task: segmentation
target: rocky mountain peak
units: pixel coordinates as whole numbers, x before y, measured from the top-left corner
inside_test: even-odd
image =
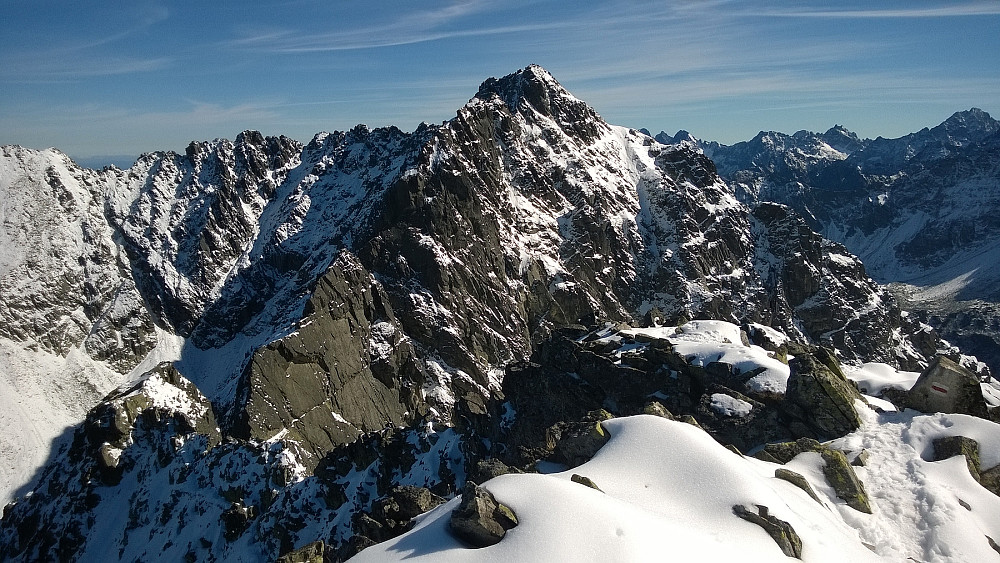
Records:
[[[972,108],[968,110],[955,113],[931,131],[943,133],[956,144],[962,145],[981,140],[986,137],[1000,131],[1000,121],[995,120],[986,112],[978,108]]]
[[[866,146],[867,141],[861,139],[853,132],[840,125],[835,125],[818,137],[836,150],[845,154],[850,154],[862,149]]]
[[[32,495],[6,509],[0,524],[0,559],[53,560],[70,553],[84,560],[151,560],[275,560],[304,545],[326,544],[334,561],[403,531],[387,508],[390,492],[403,486],[452,497],[489,461],[531,471],[539,460],[580,464],[607,439],[600,421],[650,410],[683,414],[742,451],[776,439],[829,438],[857,427],[853,412],[856,398],[835,359],[883,362],[916,370],[938,351],[938,340],[908,320],[847,249],[822,238],[789,206],[745,206],[684,130],[667,147],[634,130],[610,125],[539,66],[533,65],[505,77],[485,80],[475,97],[448,122],[405,133],[393,127],[318,134],[308,145],[247,130],[231,141],[192,142],[185,154],[155,153],[124,172],[63,171],[46,157],[5,185],[0,173],[0,197],[32,190],[22,208],[45,196],[55,210],[66,187],[80,187],[79,216],[57,212],[35,239],[45,242],[52,229],[65,233],[65,247],[96,232],[86,253],[54,253],[27,285],[0,285],[0,320],[24,317],[7,294],[40,305],[20,326],[51,326],[51,319],[81,319],[72,342],[98,335],[84,350],[94,358],[109,357],[126,343],[146,343],[118,361],[128,383],[101,403],[44,472]],[[812,135],[760,134],[757,146],[739,145],[731,163],[746,158],[796,178],[811,163],[840,161],[845,156]],[[32,207],[17,224],[43,217]],[[40,341],[43,335],[24,331],[21,340]],[[99,288],[83,305],[77,293]],[[43,281],[79,262],[46,287]],[[157,354],[135,366],[151,346]]]
[[[572,95],[545,69],[537,65],[530,65],[525,68],[499,79],[491,78],[483,82],[474,98],[485,101],[497,97],[507,105],[512,112],[529,113],[533,111],[540,115],[551,119],[565,128],[580,129],[580,124],[603,120],[589,105]]]
[[[689,142],[697,144],[700,142],[689,132],[681,128],[675,135],[670,135],[662,131],[653,138],[664,145],[676,144],[683,142]]]

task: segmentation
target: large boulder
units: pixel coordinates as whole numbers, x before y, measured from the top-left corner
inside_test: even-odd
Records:
[[[839,437],[860,428],[861,420],[855,408],[855,401],[863,400],[858,390],[844,375],[832,354],[822,348],[808,349],[796,347],[794,359],[789,361],[790,374],[782,410],[791,420],[789,426],[792,431],[800,435],[827,438]]]
[[[980,382],[972,372],[947,357],[938,355],[921,374],[906,396],[906,407],[925,412],[962,413],[985,417],[988,411],[982,393]]]

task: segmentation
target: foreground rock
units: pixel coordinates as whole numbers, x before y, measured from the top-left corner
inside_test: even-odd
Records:
[[[832,355],[825,348],[816,348],[815,355],[798,353],[789,363],[791,373],[782,409],[793,418],[792,428],[797,434],[808,436],[813,435],[827,439],[841,436],[860,428],[861,420],[855,408],[855,401],[863,400],[857,389],[843,374]]]
[[[786,556],[801,559],[802,551],[802,543],[801,539],[789,523],[779,519],[769,514],[769,510],[766,506],[758,505],[756,513],[741,505],[734,505],[733,512],[739,517],[762,527],[775,541]]]
[[[847,502],[848,506],[861,512],[872,514],[872,509],[864,487],[844,453],[824,445],[813,439],[802,438],[793,442],[767,444],[755,457],[767,461],[784,464],[790,461],[798,455],[805,452],[815,452],[821,455],[824,463],[823,468],[824,476],[839,498]],[[792,473],[787,471],[777,476],[793,483],[810,493],[810,488],[803,487]]]
[[[1000,496],[1000,465],[985,470],[981,465],[979,444],[976,440],[963,436],[949,436],[933,440],[933,461],[945,460],[957,455],[964,455],[970,475],[985,488],[994,494]]]
[[[489,491],[468,481],[462,492],[462,503],[453,511],[449,522],[452,533],[464,542],[475,548],[485,547],[496,544],[505,536],[507,531],[518,524],[517,517],[510,508],[498,502]]]

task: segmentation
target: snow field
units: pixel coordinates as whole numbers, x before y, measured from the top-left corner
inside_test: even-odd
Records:
[[[361,552],[354,561],[412,560],[417,561],[649,561],[653,560],[726,561],[783,561],[784,555],[763,529],[734,515],[731,508],[737,504],[767,506],[772,514],[791,523],[804,541],[803,560],[808,562],[837,561],[876,561],[875,555],[861,544],[855,531],[793,485],[773,477],[775,465],[733,454],[695,426],[651,416],[639,416],[605,421],[612,440],[589,462],[569,471],[548,475],[528,474],[500,476],[483,485],[518,514],[519,523],[498,545],[474,550],[466,548],[447,531],[449,515],[459,502],[458,498],[422,516],[416,527],[409,533]],[[569,481],[573,473],[590,477],[604,493]]]

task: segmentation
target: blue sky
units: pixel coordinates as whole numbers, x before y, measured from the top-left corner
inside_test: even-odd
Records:
[[[245,128],[307,140],[316,132],[348,129],[358,123],[411,130],[422,121],[439,122],[451,118],[487,77],[505,75],[531,63],[540,64],[611,123],[671,132],[684,128],[699,137],[729,143],[752,137],[759,130],[822,130],[839,123],[864,136],[897,136],[939,123],[953,112],[975,107],[1000,115],[1000,1],[810,2],[515,0],[503,1],[358,1],[350,0],[262,2],[231,1],[111,2],[32,0],[4,0],[0,16],[0,144],[60,148],[72,156],[133,155],[152,150],[182,150],[191,139],[233,138]]]

